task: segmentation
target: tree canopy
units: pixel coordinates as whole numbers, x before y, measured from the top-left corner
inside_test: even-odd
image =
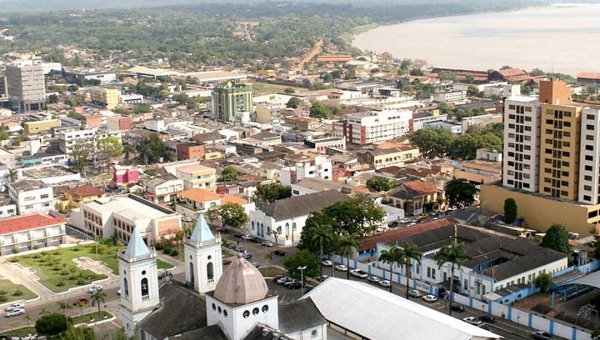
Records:
[[[546,231],[546,235],[542,238],[541,246],[547,248],[560,252],[564,254],[570,254],[569,235],[565,225],[561,224],[554,224]]]
[[[35,323],[35,328],[38,333],[50,336],[60,334],[68,329],[68,320],[66,316],[62,314],[58,313],[49,313],[40,317]]]
[[[288,102],[286,105],[287,108],[290,108],[295,109],[301,105],[302,105],[302,101],[300,98],[296,97],[292,97]]]
[[[231,166],[226,166],[223,170],[220,177],[219,181],[225,182],[232,181],[236,180],[237,178],[240,174],[240,172],[233,167]]]
[[[395,187],[397,183],[395,180],[390,180],[389,178],[381,176],[373,176],[373,177],[368,180],[367,180],[366,184],[369,189],[379,192],[382,191],[388,191]]]
[[[507,198],[504,203],[504,221],[509,224],[511,224],[516,221],[518,211],[516,201],[512,198]]]
[[[474,185],[466,180],[462,179],[455,179],[448,182],[445,187],[445,193],[448,200],[449,205],[454,206],[467,206],[471,205],[474,201],[474,196],[477,191]]]
[[[320,272],[321,262],[319,258],[315,257],[312,253],[307,250],[302,250],[294,254],[285,258],[283,264],[287,271],[289,276],[300,281],[301,277],[301,271],[297,268],[306,266],[306,269],[304,269],[304,278],[310,277],[314,277],[318,276]]]
[[[136,149],[139,155],[143,160],[145,164],[149,164],[158,162],[164,156],[166,151],[166,147],[164,143],[157,134],[152,133],[149,137],[144,138],[137,144]]]
[[[334,222],[333,227],[337,235],[350,234],[356,234],[361,235],[369,233],[378,227],[384,217],[384,213],[382,209],[374,203],[374,201],[367,195],[356,195],[334,204],[323,209],[323,213],[331,218]]]
[[[423,154],[427,154],[434,153],[440,156],[444,156],[449,152],[454,138],[453,134],[449,131],[441,129],[428,128],[418,130],[411,135],[409,139],[412,144],[418,147]]]
[[[270,204],[276,200],[291,197],[292,194],[290,186],[286,186],[280,183],[272,183],[270,184],[258,184],[256,188],[255,199],[259,202],[265,204]]]
[[[240,228],[246,223],[248,222],[248,216],[245,211],[244,207],[236,203],[228,203],[223,205],[212,208],[207,211],[206,215],[209,220],[214,221],[220,219],[223,226],[228,226],[236,228]]]
[[[318,102],[314,102],[310,108],[309,113],[310,117],[315,118],[320,118],[325,119],[329,117],[330,111],[329,107],[324,104],[323,102],[317,101]]]

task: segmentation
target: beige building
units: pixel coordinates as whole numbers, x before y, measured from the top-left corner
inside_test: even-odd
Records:
[[[203,188],[213,192],[217,191],[216,190],[216,170],[199,164],[191,164],[193,165],[188,165],[177,167],[176,172],[176,177],[183,180],[185,190],[199,188]]]
[[[61,122],[57,119],[50,120],[36,121],[27,122],[23,122],[24,130],[27,134],[33,134],[47,131],[55,127],[61,127]]]
[[[401,147],[397,147],[386,149],[376,149],[367,151],[359,155],[359,161],[364,164],[368,164],[375,169],[379,169],[391,166],[400,166],[404,164],[404,162],[410,161],[419,157],[420,152],[418,148],[409,146],[405,146]]]
[[[6,79],[8,95],[13,107],[17,108],[21,111],[38,110],[42,109],[45,105],[46,100],[45,95],[45,85],[44,70],[41,61],[27,60],[20,60],[10,65],[6,66]]]
[[[119,103],[119,90],[115,89],[108,89],[100,87],[95,87],[91,89],[90,96],[93,104],[98,105],[109,110],[115,109]]]

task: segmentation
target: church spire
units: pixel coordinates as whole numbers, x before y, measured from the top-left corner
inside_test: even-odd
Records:
[[[208,242],[215,242],[215,237],[209,227],[205,219],[201,213],[198,214],[197,222],[193,231],[190,237],[190,241],[193,243],[200,244]]]
[[[132,233],[126,249],[123,254],[124,256],[135,260],[136,259],[149,256],[151,251],[149,250],[136,227]]]

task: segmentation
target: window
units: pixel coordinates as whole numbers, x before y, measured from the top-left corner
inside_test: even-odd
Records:
[[[594,139],[594,136],[592,135],[586,135],[586,140],[591,141],[595,140]]]
[[[268,305],[264,305],[262,308],[262,312],[266,313],[269,309]]]
[[[243,316],[244,318],[248,318],[250,316],[250,312],[247,310],[243,312]]]
[[[259,313],[259,308],[254,308],[252,312],[253,315],[258,315]]]
[[[594,149],[592,145],[586,145],[585,148],[586,151],[593,151],[593,149]]]
[[[588,130],[592,130],[593,132],[594,128],[594,125],[588,124],[587,123],[586,128]]]
[[[49,195],[47,194],[43,194],[39,197],[42,199],[46,199],[49,198]]]
[[[585,160],[588,161],[593,161],[593,156],[591,155],[585,155]]]
[[[141,293],[142,297],[147,297],[149,294],[148,280],[147,278],[143,278],[141,281]]]

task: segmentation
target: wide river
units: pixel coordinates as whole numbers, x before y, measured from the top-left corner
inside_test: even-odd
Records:
[[[600,72],[600,5],[582,5],[584,6],[530,8],[512,12],[479,14],[418,20],[396,25],[382,26],[355,36],[353,45],[361,49],[378,53],[389,52],[396,58],[425,59],[431,66],[480,70],[497,69],[505,65],[521,68],[529,71],[535,68],[539,68],[547,72],[559,72],[574,75],[582,71]]]

